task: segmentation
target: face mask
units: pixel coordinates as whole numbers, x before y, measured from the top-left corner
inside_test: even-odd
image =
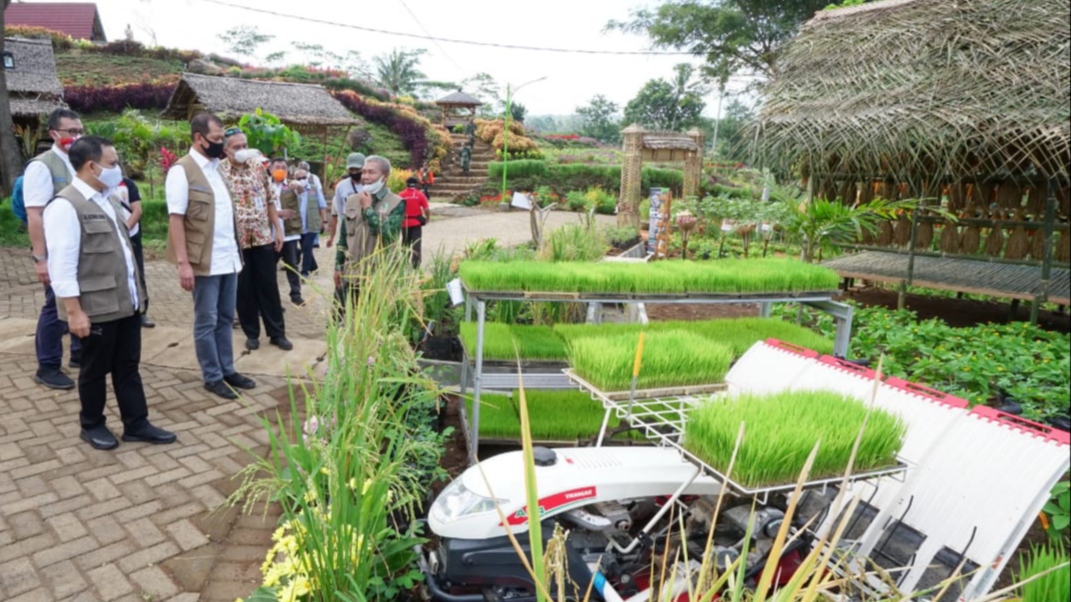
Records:
[[[247,149],[249,148],[239,150],[234,153],[234,158],[236,162],[241,163],[245,163],[257,156],[260,153],[255,149]]]
[[[281,183],[285,180],[287,175],[287,171],[283,169],[278,169],[273,171],[272,172],[272,176],[275,182]]]
[[[385,182],[384,178],[380,178],[380,179],[373,183],[365,186],[364,191],[372,195],[378,194],[383,188]]]
[[[359,186],[362,175],[361,173],[352,173],[348,175],[350,176],[350,177],[357,186],[358,184]]]
[[[81,137],[79,136],[78,137],[74,137],[60,138],[59,145],[65,152],[69,151],[70,147]]]
[[[208,143],[208,147],[204,149],[205,155],[212,159],[219,159],[225,155],[225,147],[223,142],[214,142],[206,140]]]
[[[114,189],[119,187],[123,180],[121,169],[117,166],[115,166],[108,168],[98,165],[103,170],[96,178],[109,189]]]
[[[298,179],[293,182],[298,186],[303,187],[307,187],[308,183],[308,179],[306,178],[301,178],[303,179]]]

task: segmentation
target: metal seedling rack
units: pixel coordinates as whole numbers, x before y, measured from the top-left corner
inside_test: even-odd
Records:
[[[470,290],[462,284],[465,295],[465,321],[472,321],[475,309],[477,324],[477,339],[474,354],[473,396],[474,400],[472,415],[466,426],[471,444],[472,458],[477,456],[479,436],[479,411],[483,381],[483,350],[488,301],[517,301],[563,303],[583,303],[597,306],[607,304],[630,303],[659,304],[759,304],[762,317],[769,317],[773,303],[797,303],[815,308],[832,316],[836,324],[834,353],[842,357],[846,356],[850,342],[853,308],[849,305],[833,301],[836,291],[824,291],[784,293],[652,294],[564,293],[558,292],[477,291]],[[461,366],[461,393],[466,394],[468,376],[468,358]]]
[[[606,411],[598,441],[600,446],[610,425],[611,415],[625,421],[629,426],[642,432],[645,437],[658,445],[675,449],[685,458],[716,479],[735,494],[748,497],[758,497],[764,505],[771,494],[792,492],[797,486],[796,482],[760,487],[748,487],[733,480],[720,471],[688,451],[682,444],[689,411],[702,403],[704,399],[693,396],[673,396],[650,399],[623,399],[616,395],[604,392],[570,370],[565,370],[566,376],[582,390],[588,392],[592,398],[601,402]],[[849,481],[865,480],[887,476],[894,477],[903,475],[909,467],[909,463],[900,460],[893,466],[854,473],[849,476]],[[824,489],[828,486],[842,484],[845,478],[841,476],[811,480],[804,483],[806,489]]]

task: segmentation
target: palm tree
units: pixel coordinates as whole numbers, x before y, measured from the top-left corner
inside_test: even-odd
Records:
[[[427,51],[420,49],[410,51],[395,49],[388,54],[376,56],[373,60],[375,65],[379,85],[395,96],[413,95],[426,79],[426,75],[418,69],[422,55]]]

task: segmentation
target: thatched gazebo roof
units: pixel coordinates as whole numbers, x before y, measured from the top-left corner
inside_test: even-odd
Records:
[[[780,57],[777,73],[767,88],[765,102],[752,132],[758,157],[772,166],[799,166],[810,172],[859,178],[888,177],[907,182],[1005,174],[1067,177],[1071,160],[1071,3],[1065,0],[885,0],[854,7],[823,11],[806,24]]]
[[[460,90],[435,101],[436,104],[442,107],[460,107],[475,108],[483,105],[480,100]]]
[[[302,127],[346,126],[358,123],[345,107],[331,96],[322,86],[284,82],[249,80],[245,79],[184,73],[162,116],[170,119],[187,120],[197,111],[206,110],[227,119],[235,119],[258,108],[275,115],[286,124]]]
[[[51,41],[47,39],[12,38],[5,38],[5,50],[11,52],[14,62],[14,68],[6,71],[6,80],[11,102],[11,112],[14,117],[34,117],[48,114],[54,109],[67,106],[62,102],[63,88],[58,78]]]

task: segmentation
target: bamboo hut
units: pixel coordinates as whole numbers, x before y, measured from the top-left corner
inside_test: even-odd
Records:
[[[283,123],[296,129],[304,135],[323,136],[325,151],[330,128],[348,128],[358,123],[351,113],[321,86],[286,82],[265,81],[184,73],[162,114],[165,119],[188,120],[199,111],[209,111],[226,120],[236,120],[243,115],[261,109],[278,117]]]
[[[960,218],[953,223],[919,210],[892,236],[854,248],[862,252],[828,262],[846,277],[916,285],[1016,299],[1068,303],[1069,173],[1071,157],[1071,6],[1067,0],[883,0],[862,5],[819,12],[784,50],[753,131],[756,158],[774,169],[796,170],[813,194],[850,202],[872,198],[917,198],[940,204]]]
[[[42,129],[49,113],[56,108],[67,107],[63,100],[63,87],[58,78],[52,46],[50,39],[30,39],[11,37],[5,39],[5,60],[6,79],[12,115],[24,158],[36,154],[36,146],[39,141],[48,142]]]
[[[478,99],[462,91],[458,90],[434,102],[442,109],[442,126],[448,129],[458,125],[463,125],[474,120],[477,115],[477,110],[483,103]]]

